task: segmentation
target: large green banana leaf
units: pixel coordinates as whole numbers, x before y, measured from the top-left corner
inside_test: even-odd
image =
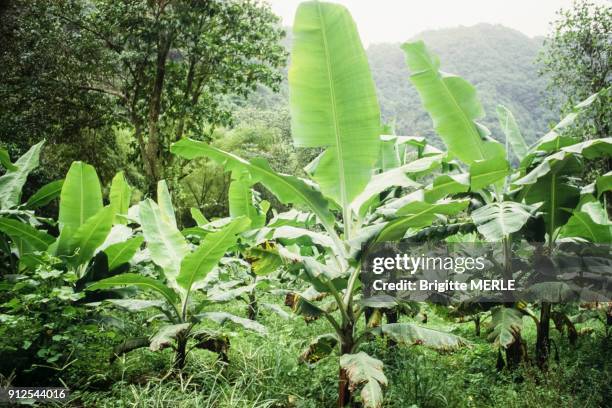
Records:
[[[114,218],[113,224],[126,223],[126,220],[120,216],[123,215],[127,215],[131,199],[132,191],[126,180],[123,172],[118,172],[113,178],[111,184],[109,195],[110,204],[113,209]]]
[[[253,203],[253,192],[251,188],[251,182],[245,177],[240,177],[233,180],[230,185],[228,193],[229,208],[230,216],[234,218],[245,216],[251,220],[250,229],[261,228],[264,224],[265,226],[266,214],[258,210]]]
[[[64,180],[60,179],[49,183],[43,186],[32,195],[27,201],[25,205],[26,209],[34,209],[45,205],[60,195]]]
[[[104,243],[112,227],[113,215],[113,208],[109,206],[101,209],[97,213],[90,217],[78,228],[74,232],[69,238],[68,245],[63,251],[68,251],[63,253],[57,253],[60,255],[71,255],[77,251],[75,255],[68,258],[68,262],[76,266],[81,265],[89,261],[93,256],[97,248]]]
[[[176,279],[178,284],[189,293],[192,289],[198,283],[203,281],[208,273],[215,267],[228,249],[237,242],[237,234],[245,230],[251,222],[247,217],[241,217],[234,220],[219,231],[213,233],[207,234],[195,251],[185,256],[180,265],[180,271]]]
[[[347,209],[349,204],[362,190],[370,178],[372,169],[378,157],[381,131],[380,113],[374,83],[371,76],[366,55],[361,43],[356,27],[348,10],[341,5],[311,1],[302,3],[297,10],[293,30],[293,46],[289,71],[289,80],[292,135],[297,146],[308,147],[322,147],[327,149],[319,159],[313,176],[320,186],[323,193]]]
[[[155,202],[150,199],[146,199],[139,204],[139,214],[143,232],[144,238],[147,244],[152,260],[164,270],[164,274],[174,288],[182,260],[189,251],[187,244],[183,236],[177,228],[164,220],[160,208]]]
[[[163,296],[172,306],[177,302],[178,298],[175,292],[161,282],[157,280],[134,273],[126,273],[101,280],[87,287],[86,290],[95,290],[129,286],[134,286],[144,290],[152,290]]]
[[[595,243],[608,243],[612,242],[612,224],[608,218],[607,211],[595,197],[590,195],[587,195],[582,197],[579,205],[567,222],[560,231],[560,235],[564,237],[576,237],[583,238]]]
[[[506,137],[506,141],[516,157],[520,161],[527,155],[528,147],[521,133],[517,123],[511,111],[503,105],[499,105],[496,110],[499,122],[503,132]]]
[[[472,218],[479,232],[489,241],[496,242],[521,229],[540,205],[535,205],[531,206],[511,201],[503,201],[501,202],[493,202],[478,209],[472,213]]]
[[[199,157],[207,157],[225,166],[226,170],[244,170],[248,171],[254,183],[260,182],[267,188],[284,204],[296,204],[308,206],[322,222],[328,225],[333,225],[335,221],[333,214],[329,211],[328,203],[321,193],[301,179],[293,176],[278,173],[271,169],[268,163],[262,159],[245,160],[231,153],[226,152],[201,142],[186,138],[172,145],[171,149],[173,153],[188,159],[193,159]]]
[[[484,111],[477,97],[475,88],[462,78],[439,71],[440,63],[438,58],[429,52],[422,41],[405,43],[402,47],[406,56],[406,62],[411,73],[410,80],[419,93],[425,108],[433,120],[435,129],[447,146],[450,154],[469,164],[479,160],[483,160],[494,157],[505,156],[503,145],[490,140],[482,140],[487,131],[475,121],[484,116]]]
[[[60,198],[59,219],[60,229],[69,228],[73,232],[86,222],[89,218],[100,211],[103,207],[100,183],[95,169],[90,165],[78,161],[73,162],[67,174],[61,190]]]
[[[30,172],[39,165],[40,151],[45,141],[42,141],[32,147],[14,163],[14,166],[9,166],[5,174],[0,177],[0,209],[6,209],[17,206],[20,202],[22,189]]]
[[[27,224],[10,218],[0,217],[0,231],[9,236],[18,248],[20,257],[27,253],[34,251],[44,251],[55,240],[50,235]]]

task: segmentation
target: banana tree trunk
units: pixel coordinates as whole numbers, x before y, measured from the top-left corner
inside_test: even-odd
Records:
[[[541,308],[539,325],[537,333],[536,348],[536,360],[539,367],[542,368],[546,367],[549,355],[550,341],[549,334],[550,324],[551,304],[547,302],[542,302]]]
[[[175,367],[179,370],[183,370],[186,364],[186,359],[187,337],[180,336],[177,340],[177,346],[175,358]]]
[[[247,316],[249,320],[253,320],[253,321],[257,320],[258,312],[258,304],[255,292],[253,291],[249,292],[248,295]]]
[[[338,408],[348,407],[352,405],[352,394],[349,385],[348,373],[342,368],[340,366],[339,370],[338,393],[338,399],[337,404]],[[344,328],[344,335],[342,336],[341,347],[341,355],[352,353],[352,349],[354,344],[353,333],[353,328],[351,324],[350,326]]]

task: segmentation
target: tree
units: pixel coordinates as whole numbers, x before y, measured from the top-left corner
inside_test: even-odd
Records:
[[[152,1],[67,0],[58,2],[13,3],[12,28],[6,30],[6,38],[26,36],[2,55],[3,63],[16,63],[14,85],[5,89],[7,95],[18,94],[20,84],[27,83],[33,94],[25,98],[56,101],[58,117],[68,112],[83,113],[104,111],[107,116],[95,114],[96,118],[108,118],[111,125],[128,127],[132,131],[135,156],[145,175],[145,189],[152,194],[159,179],[166,178],[175,179],[173,160],[167,151],[170,144],[185,135],[200,137],[216,125],[230,123],[231,115],[226,100],[232,96],[245,97],[260,84],[275,87],[280,79],[277,69],[285,63],[285,52],[279,41],[283,35],[278,19],[265,4],[255,0],[164,0]],[[37,121],[49,126],[56,123],[65,128],[66,121],[49,121],[44,117]],[[29,61],[31,44],[38,50],[35,61]],[[84,105],[87,97],[101,101]],[[51,89],[39,86],[39,82],[54,85]],[[45,129],[37,125],[33,127],[43,134]],[[54,51],[63,57],[54,57]]]
[[[562,105],[565,114],[569,111],[580,101],[610,86],[612,79],[612,69],[609,58],[612,41],[612,7],[603,4],[598,5],[589,0],[576,0],[570,9],[558,11],[558,20],[552,23],[552,34],[546,39],[539,59],[542,66],[541,74],[549,77],[549,88],[551,96],[551,103]],[[600,138],[610,136],[610,116],[608,110],[611,102],[612,95],[608,94],[592,105],[592,113],[579,123],[576,130],[585,139]]]

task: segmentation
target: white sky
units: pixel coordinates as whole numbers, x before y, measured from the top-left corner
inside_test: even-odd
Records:
[[[349,9],[357,24],[364,45],[382,42],[403,42],[424,30],[461,26],[470,26],[482,22],[503,25],[518,30],[531,37],[546,35],[550,21],[554,20],[556,11],[561,8],[569,8],[573,0],[335,0],[334,2],[343,4]],[[283,19],[283,25],[292,26],[295,11],[301,0],[264,0],[271,4],[273,11]],[[606,3],[606,0],[594,0],[598,3]]]

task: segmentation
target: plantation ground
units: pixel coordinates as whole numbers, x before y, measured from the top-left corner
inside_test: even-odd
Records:
[[[266,337],[244,331],[231,337],[230,364],[224,368],[211,352],[196,350],[190,353],[187,368],[181,377],[169,372],[174,357],[170,350],[159,353],[142,350],[130,353],[108,365],[109,349],[119,340],[109,335],[111,328],[101,329],[96,337],[76,339],[86,346],[73,356],[76,361],[60,376],[73,391],[69,406],[135,407],[333,407],[337,397],[337,357],[327,358],[312,367],[299,363],[297,357],[313,337],[326,332],[326,322],[318,321],[307,324],[298,316],[285,319],[263,310],[259,318],[269,331]],[[480,338],[475,336],[473,323],[449,323],[436,315],[431,308],[424,306],[428,317],[427,325],[456,333],[470,340],[473,347],[449,353],[438,353],[419,347],[385,347],[382,340],[368,344],[363,349],[384,362],[389,385],[386,390],[385,407],[600,407],[612,399],[612,357],[610,343],[602,340],[603,332],[601,324],[579,325],[583,332],[575,350],[568,344],[568,340],[553,329],[552,337],[558,350],[558,362],[552,360],[549,372],[544,374],[534,367],[525,366],[515,372],[496,371],[496,353],[487,340],[484,327]],[[144,319],[134,320],[134,315],[115,315],[125,320],[124,334],[142,335]],[[531,348],[535,341],[535,327],[525,318],[524,337]],[[238,315],[244,315],[244,304],[235,302],[227,310]]]

